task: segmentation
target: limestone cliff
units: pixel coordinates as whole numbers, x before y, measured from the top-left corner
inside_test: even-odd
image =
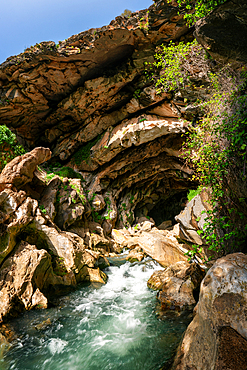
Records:
[[[178,9],[175,3],[168,4],[164,1],[158,1],[148,9],[133,13],[130,18],[119,16],[108,25],[98,29],[93,29],[73,36],[57,45],[51,41],[37,44],[17,56],[8,58],[0,67],[0,120],[14,131],[21,142],[29,149],[39,146],[49,147],[52,152],[51,162],[69,166],[83,175],[91,200],[97,194],[112,202],[98,212],[102,218],[109,217],[105,227],[109,232],[112,225],[129,226],[136,217],[147,215],[156,205],[156,211],[169,198],[175,196],[172,202],[178,205],[190,185],[191,170],[180,159],[180,152],[186,125],[180,118],[185,110],[184,98],[165,93],[158,95],[151,83],[144,75],[145,63],[153,61],[156,46],[164,42],[193,39],[192,32],[186,25],[183,19],[183,12],[178,16]],[[125,209],[120,210],[120,204],[126,204]],[[118,207],[118,214],[113,210]]]

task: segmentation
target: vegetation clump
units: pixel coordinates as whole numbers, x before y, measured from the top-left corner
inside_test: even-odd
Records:
[[[8,162],[9,162],[17,156],[24,154],[25,154],[25,152],[24,148],[20,145],[18,143],[16,139],[16,135],[13,133],[11,131],[6,125],[0,125],[0,172],[1,172]]]
[[[184,18],[187,22],[188,25],[193,25],[196,21],[205,16],[213,10],[218,6],[226,2],[226,0],[198,0],[194,1],[188,0],[177,0],[178,7],[182,10],[184,10],[185,8],[186,14],[185,12]],[[172,2],[172,0],[167,0],[168,4]]]

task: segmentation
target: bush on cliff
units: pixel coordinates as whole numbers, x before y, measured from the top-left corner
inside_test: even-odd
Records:
[[[12,133],[8,127],[4,125],[0,125],[0,172],[1,172],[7,163],[17,156],[20,155],[24,154],[25,152],[24,148],[20,145],[18,143],[16,139],[16,137],[14,133]]]
[[[187,21],[187,25],[192,25],[199,19],[205,16],[210,12],[216,8],[218,6],[226,2],[226,0],[198,0],[194,1],[188,0],[177,0],[177,5],[178,3],[179,8],[184,9],[185,7],[186,13],[184,17]],[[168,0],[168,4],[172,2],[172,0]]]

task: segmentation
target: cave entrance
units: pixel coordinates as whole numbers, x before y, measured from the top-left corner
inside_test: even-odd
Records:
[[[173,225],[176,223],[175,218],[175,216],[179,214],[184,208],[186,204],[187,200],[187,191],[183,191],[175,194],[168,198],[164,199],[160,199],[155,205],[148,213],[148,216],[152,218],[156,222],[154,223],[158,226],[164,221],[171,220]]]

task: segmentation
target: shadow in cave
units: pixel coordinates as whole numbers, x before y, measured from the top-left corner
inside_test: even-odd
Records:
[[[149,210],[148,216],[152,218],[156,222],[154,223],[158,226],[164,221],[171,220],[173,225],[176,223],[175,218],[175,216],[179,214],[184,208],[186,204],[187,200],[187,191],[183,191],[165,199],[160,199],[150,211]]]

